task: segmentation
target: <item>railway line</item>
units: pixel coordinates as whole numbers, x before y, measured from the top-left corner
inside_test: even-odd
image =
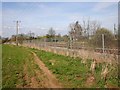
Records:
[[[76,49],[80,50],[81,49],[88,50],[92,50],[99,53],[103,53],[103,48],[95,48],[83,45],[82,45],[79,43],[75,43],[71,45],[70,45],[66,42],[44,42],[34,41],[30,41],[32,42],[27,41],[27,42],[24,43],[31,43],[37,45],[45,47],[44,46],[58,47],[72,49]],[[117,48],[111,49],[113,48],[105,48],[104,51],[104,53],[111,54],[120,55],[120,50]]]

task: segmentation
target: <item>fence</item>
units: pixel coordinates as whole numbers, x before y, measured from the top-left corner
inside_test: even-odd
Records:
[[[96,59],[98,63],[99,62],[110,62],[108,63],[116,62],[118,59],[118,55],[114,53],[115,54],[109,53],[100,53],[100,51],[101,49],[100,48],[92,49],[89,48],[89,51],[88,48],[82,47],[78,46],[80,47],[76,47],[76,46],[71,49],[67,48],[67,44],[64,42],[58,43],[52,42],[54,43],[46,42],[40,42],[37,40],[33,40],[31,41],[24,41],[23,45],[29,47],[38,49],[43,50],[50,52],[51,52],[62,55],[73,57],[75,58],[78,57],[82,58],[83,60],[86,59]],[[99,51],[95,52],[95,50],[99,50]],[[107,49],[106,50],[107,52]]]

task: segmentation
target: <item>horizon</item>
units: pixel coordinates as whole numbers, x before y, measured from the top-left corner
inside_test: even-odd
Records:
[[[17,20],[21,21],[20,25],[19,34],[23,33],[26,34],[30,32],[30,31],[34,33],[35,33],[36,36],[42,36],[46,34],[48,32],[49,28],[53,27],[53,28],[56,32],[58,34],[60,33],[62,35],[67,34],[69,30],[69,24],[74,22],[78,20],[81,25],[83,22],[83,20],[88,20],[89,17],[91,21],[92,20],[95,20],[99,22],[100,22],[101,26],[106,28],[113,32],[114,24],[118,25],[118,3],[116,2],[71,2],[73,3],[69,2],[3,2],[2,5],[2,37],[9,37],[16,34],[15,22],[13,22]],[[72,5],[72,9],[71,7]]]

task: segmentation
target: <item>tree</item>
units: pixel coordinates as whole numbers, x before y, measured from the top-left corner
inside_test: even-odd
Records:
[[[16,35],[12,35],[10,39],[12,42],[15,41],[16,41]]]
[[[10,42],[9,41],[9,39],[7,38],[2,38],[2,43]],[[1,43],[1,42],[0,41],[0,43]]]
[[[92,38],[90,42],[92,42],[92,44],[96,47],[100,47],[101,49],[102,45],[102,34],[104,34],[104,37],[105,47],[108,47],[106,48],[113,46],[114,42],[114,37],[112,33],[107,29],[105,28],[100,28],[102,29],[98,29],[95,33],[95,34]]]
[[[89,36],[94,35],[97,30],[100,29],[101,26],[99,22],[95,20],[90,20],[89,18],[86,22],[86,20],[83,20],[83,24],[82,29],[83,27],[83,32],[84,36],[89,38]]]
[[[60,33],[56,36],[60,38],[61,38],[61,34]]]
[[[69,36],[67,35],[63,35],[62,39],[63,37],[63,41],[68,42],[69,38]]]
[[[34,39],[35,33],[34,33],[30,31],[27,35],[28,36],[30,40]]]
[[[95,21],[91,21],[90,24],[91,35],[94,35],[97,30],[100,29],[101,26],[99,22],[94,20]]]
[[[46,38],[49,40],[46,41],[53,41],[53,40],[55,37],[55,29],[54,31],[52,27],[51,27],[48,32],[48,34],[46,34]]]
[[[118,41],[119,39],[118,43],[120,40],[120,23],[118,26]]]
[[[79,40],[82,35],[82,28],[78,21],[75,22],[77,23],[72,23],[69,25],[70,29],[69,34],[72,40]]]
[[[48,32],[48,36],[49,35],[52,37],[56,36],[55,35],[55,29],[54,31],[52,27],[51,27]]]

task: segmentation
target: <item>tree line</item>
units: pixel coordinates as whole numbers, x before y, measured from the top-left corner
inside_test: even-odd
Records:
[[[18,43],[22,44],[24,40],[31,40],[36,39],[47,42],[62,42],[60,41],[67,42],[87,42],[87,44],[92,45],[96,47],[101,47],[102,40],[101,39],[101,35],[104,34],[105,36],[105,45],[109,47],[115,46],[113,45],[116,44],[118,39],[118,33],[113,33],[109,30],[107,28],[101,27],[100,23],[96,21],[92,21],[88,20],[88,21],[83,20],[83,24],[79,24],[79,21],[73,22],[75,23],[70,23],[68,27],[69,27],[69,30],[68,34],[65,35],[57,34],[56,33],[54,29],[54,28],[51,27],[48,31],[46,35],[42,36],[34,36],[36,35],[32,32],[31,32],[27,34],[19,34],[16,36],[16,35],[12,35],[10,38],[6,38],[2,39],[2,43],[9,42],[15,42],[17,36],[18,42]],[[114,26],[114,30],[117,30],[117,27]]]

